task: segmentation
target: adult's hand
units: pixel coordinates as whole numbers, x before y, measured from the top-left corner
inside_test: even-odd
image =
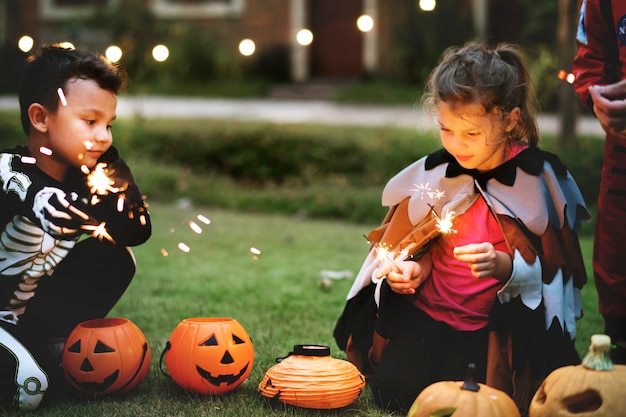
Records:
[[[589,87],[589,92],[593,102],[593,110],[603,129],[607,133],[625,138],[626,140],[626,79],[616,83],[604,86],[593,86]]]

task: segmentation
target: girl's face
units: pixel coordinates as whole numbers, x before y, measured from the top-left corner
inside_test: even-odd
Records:
[[[111,126],[116,117],[117,98],[114,93],[103,89],[93,80],[87,79],[75,79],[68,82],[64,92],[59,94],[60,103],[56,112],[48,113],[46,123],[47,139],[44,147],[49,148],[51,155],[43,155],[37,158],[46,166],[48,174],[58,179],[62,179],[67,168],[71,166],[77,167],[84,165],[89,168],[93,168],[96,164],[98,159],[112,144]]]
[[[507,160],[509,149],[508,133],[515,125],[519,116],[519,108],[514,109],[509,115],[508,120],[502,121],[497,113],[487,113],[481,105],[473,104],[451,107],[445,102],[440,101],[436,104],[442,145],[458,162],[461,166],[467,169],[475,169],[482,172],[495,168]]]

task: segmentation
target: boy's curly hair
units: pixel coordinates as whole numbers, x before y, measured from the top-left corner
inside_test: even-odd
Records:
[[[27,110],[32,103],[39,103],[54,113],[58,109],[59,101],[58,88],[65,89],[68,81],[78,78],[83,79],[92,79],[102,88],[118,95],[127,85],[126,73],[119,66],[115,65],[102,56],[83,51],[66,48],[56,45],[45,45],[28,59],[23,73],[19,90],[19,98],[21,114],[21,122],[24,131],[28,136],[31,126]]]

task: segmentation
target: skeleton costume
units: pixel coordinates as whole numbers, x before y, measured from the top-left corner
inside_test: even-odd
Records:
[[[25,146],[0,152],[0,401],[23,410],[34,409],[39,405],[56,365],[48,350],[49,340],[64,339],[79,322],[105,316],[121,296],[135,273],[135,262],[129,247],[145,242],[151,234],[150,215],[128,167],[112,146],[100,159],[109,178],[103,191],[88,187],[88,175],[77,168],[70,168],[62,184],[39,170]]]
[[[402,338],[396,323],[411,320],[407,327],[428,323],[414,333],[441,333],[452,327],[468,338],[481,331],[484,336],[486,383],[511,395],[521,409],[526,411],[536,387],[553,368],[579,362],[573,343],[576,332],[576,321],[582,314],[580,290],[587,280],[576,233],[589,216],[575,181],[556,156],[533,147],[526,147],[494,170],[482,172],[462,168],[448,152],[442,149],[419,160],[406,168],[389,181],[383,192],[382,204],[391,208],[382,224],[367,236],[373,245],[347,297],[347,304],[333,332],[338,345],[371,381],[376,381],[385,352],[393,344],[394,338]],[[463,278],[469,286],[484,285],[482,280],[493,280],[493,285],[485,290],[475,290],[491,296],[485,305],[486,317],[473,324],[471,304],[478,302],[470,287],[456,305],[441,295],[452,281],[456,286],[448,291],[453,295],[461,291],[462,280],[446,274],[448,265],[437,264],[433,254],[433,272],[416,291],[416,295],[402,295],[392,292],[384,279],[375,279],[379,261],[375,252],[378,245],[390,247],[404,259],[418,258],[425,250],[436,251],[448,240],[450,255],[456,237],[441,236],[435,225],[438,216],[454,210],[460,226],[465,214],[478,207],[477,203],[487,207],[486,223],[491,223],[503,244],[496,248],[512,255],[513,269],[507,282],[499,282],[491,278]],[[400,371],[393,374],[407,373],[405,386],[431,365],[415,359],[416,351],[407,348],[405,356],[397,359]],[[419,392],[407,392],[408,406]],[[487,224],[470,226],[482,234]],[[417,361],[415,368],[401,368],[411,361]],[[438,268],[445,273],[436,275]]]

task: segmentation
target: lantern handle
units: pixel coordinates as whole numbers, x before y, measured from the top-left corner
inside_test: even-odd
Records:
[[[171,344],[169,340],[166,343],[165,347],[162,352],[160,356],[159,364],[159,368],[162,374],[167,377],[171,379],[171,377],[167,372],[167,371],[163,369],[163,360],[166,353],[171,348]]]

